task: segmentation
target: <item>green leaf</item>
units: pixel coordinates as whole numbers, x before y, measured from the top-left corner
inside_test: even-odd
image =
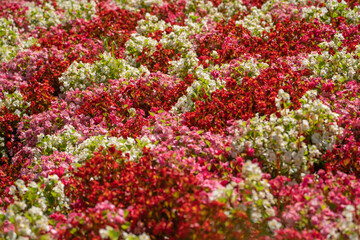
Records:
[[[56,198],[60,196],[60,194],[53,191],[52,190],[51,195],[55,198]]]
[[[125,224],[121,225],[121,228],[124,230],[128,229],[130,226],[130,222],[126,222]]]
[[[47,240],[51,239],[50,235],[42,235],[40,238],[40,240]]]
[[[115,230],[110,230],[109,233],[109,237],[111,240],[115,240],[119,239],[120,235],[120,232],[119,232]]]
[[[125,210],[124,213],[124,219],[126,219],[129,213],[129,211]]]

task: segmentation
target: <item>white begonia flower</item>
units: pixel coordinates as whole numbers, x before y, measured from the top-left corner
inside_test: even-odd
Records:
[[[282,109],[281,108],[281,99],[275,98],[275,105],[278,110]]]
[[[36,226],[40,229],[41,229],[45,231],[49,231],[50,230],[49,221],[48,223],[48,218],[44,216],[41,217],[41,218],[36,221]]]
[[[309,130],[310,129],[309,122],[308,121],[304,119],[302,122],[302,131],[306,131],[305,132]]]
[[[282,224],[275,219],[273,219],[269,221],[268,224],[269,227],[272,232],[275,232],[273,231],[277,230],[281,229],[282,225]]]
[[[14,195],[16,192],[16,187],[12,185],[13,186],[10,186],[9,190],[9,194],[12,195]]]
[[[270,202],[266,205],[267,207],[265,209],[266,214],[271,217],[275,216],[276,214],[274,208],[272,208]],[[263,201],[266,202],[268,202],[268,200]]]
[[[15,208],[14,210],[14,205],[11,205],[11,206],[7,208],[6,213],[6,217],[10,218],[15,217],[16,213],[14,212],[17,212]]]
[[[15,182],[15,184],[17,187],[21,195],[22,194],[23,194],[27,192],[28,190],[28,189],[25,184],[23,180],[19,179]]]
[[[353,215],[355,211],[355,207],[352,205],[346,205],[345,209],[344,209],[342,214],[346,219],[347,222],[352,222],[353,220]]]
[[[41,211],[45,211],[47,208],[46,201],[44,197],[40,197],[37,202],[39,203],[37,204],[39,204],[41,209],[43,210]]]
[[[41,208],[34,206],[32,206],[28,211],[29,214],[33,216],[38,215],[42,216],[43,214],[42,210],[41,209]]]
[[[115,230],[110,226],[106,226],[106,228],[104,229],[100,229],[99,232],[101,238],[104,239],[110,238],[109,237],[110,235],[110,231]]]
[[[19,234],[27,236],[34,236],[33,238],[35,238],[34,233],[32,231],[30,227],[30,223],[28,219],[24,217],[17,215],[15,221],[17,221],[18,224],[17,225],[19,230]]]
[[[252,197],[252,198],[256,203],[259,199],[259,197],[256,191],[255,190],[254,188],[252,191],[252,195],[251,193]]]
[[[320,133],[316,132],[311,136],[311,138],[312,142],[317,145],[318,143],[319,145],[321,137]]]
[[[44,182],[47,186],[48,185],[54,181],[56,182],[60,179],[59,178],[55,173],[54,175],[49,175],[46,179],[45,177]]]
[[[291,151],[287,151],[281,156],[283,157],[283,161],[288,164],[291,162],[292,158],[292,153]]]
[[[327,74],[327,69],[323,68],[322,70],[321,68],[320,75],[321,77],[325,77]]]
[[[251,212],[250,217],[252,222],[257,223],[260,221],[262,216],[260,211],[255,207],[251,209]]]
[[[64,185],[60,180],[59,183],[58,181],[53,189],[53,191],[61,195],[62,196],[64,196]]]
[[[28,205],[24,202],[26,201],[15,201],[14,204],[20,208],[22,210],[24,210],[27,206]]]
[[[38,187],[37,183],[33,181],[31,181],[28,186],[29,187],[37,189]]]
[[[309,149],[309,156],[310,158],[314,158],[320,156],[321,156],[321,152],[319,151],[315,145],[311,145]]]
[[[280,126],[277,126],[273,129],[277,132],[280,133],[284,132],[284,130],[283,126],[279,125]]]
[[[270,162],[275,162],[276,158],[276,154],[272,151],[270,150],[268,154],[268,158]]]
[[[136,235],[132,233],[129,233],[123,232],[123,239],[126,240],[138,239],[137,238],[140,240],[150,240],[150,237],[145,233],[144,233],[140,235]]]
[[[254,181],[260,181],[262,177],[262,173],[260,168],[258,165],[258,164],[253,163],[250,161],[246,161],[243,167],[243,169],[242,173],[244,177],[246,177],[247,180]]]
[[[310,65],[310,64],[309,60],[305,58],[302,62],[302,65],[306,67]]]

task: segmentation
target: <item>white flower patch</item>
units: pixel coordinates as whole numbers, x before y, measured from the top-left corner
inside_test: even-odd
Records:
[[[306,0],[288,0],[291,4],[303,6],[308,5],[306,4],[310,1]],[[309,0],[314,3],[317,1],[315,0]]]
[[[30,24],[30,29],[34,29],[38,26],[48,28],[60,24],[64,24],[76,19],[84,19],[89,20],[95,16],[96,10],[96,2],[92,0],[57,0],[56,3],[58,8],[62,9],[63,12],[56,11],[52,3],[45,3],[43,7],[38,7],[35,3],[31,2],[27,2],[28,9],[26,13],[26,17]]]
[[[262,4],[261,9],[264,13],[268,13],[272,8],[274,4],[284,2],[289,2],[286,0],[270,0],[266,1],[266,2]]]
[[[6,48],[13,47],[18,40],[19,39],[18,34],[18,30],[14,22],[10,17],[10,19],[0,18],[0,30],[1,34],[0,43],[0,57],[8,59],[12,53],[12,51],[5,51]],[[0,60],[3,61],[3,59]]]
[[[319,7],[311,6],[302,8],[301,13],[301,17],[309,21],[316,18],[323,22],[328,24],[332,24],[332,19],[336,17],[341,16],[345,18],[348,22],[357,24],[360,20],[360,7],[356,6],[352,10],[344,0],[340,1],[334,0],[328,0],[324,2],[325,7]]]
[[[132,233],[129,233],[123,232],[123,239],[126,240],[150,240],[149,234],[148,236],[146,233],[142,233],[141,235],[136,235]]]
[[[109,53],[105,52],[100,56],[100,59],[92,64],[79,62],[74,61],[69,67],[62,75],[59,79],[59,81],[63,86],[60,87],[60,91],[64,92],[77,89],[84,90],[88,87],[98,84],[102,83],[107,84],[109,79],[115,79],[124,78],[126,79],[135,78],[133,79],[140,78],[144,73],[146,78],[150,73],[146,66],[141,65],[139,68],[134,67],[128,64],[126,60],[122,59],[117,59]]]
[[[291,111],[286,108],[281,111],[281,117],[276,117],[273,113],[268,121],[256,115],[248,125],[245,121],[239,120],[238,123],[239,130],[235,131],[235,135],[232,144],[234,157],[248,148],[255,148],[255,155],[263,161],[264,165],[272,172],[276,170],[282,173],[292,175],[299,172],[306,172],[308,165],[319,161],[321,156],[328,150],[332,150],[333,146],[337,140],[337,136],[341,135],[343,130],[337,125],[335,121],[339,115],[332,112],[329,107],[325,105],[318,99],[316,99],[317,94],[316,91],[308,91],[301,99],[302,106],[299,110]],[[277,104],[289,101],[289,96],[285,92],[280,90],[277,99]]]
[[[241,25],[245,28],[249,30],[252,34],[258,37],[262,35],[263,31],[265,31],[269,32],[273,27],[272,17],[268,14],[263,13],[261,10],[255,7],[251,7],[251,14],[247,15],[244,19],[236,21],[236,25]],[[265,21],[261,21],[262,18]],[[268,24],[270,26],[265,26]]]
[[[111,231],[115,231],[114,230],[111,226],[106,226],[106,227],[104,230],[103,228],[99,230],[99,232],[101,239],[108,239],[111,233]]]
[[[131,34],[130,38],[125,44],[126,51],[125,49],[125,51],[126,59],[130,65],[135,67],[137,65],[136,61],[137,57],[141,55],[142,52],[145,47],[149,49],[148,55],[149,55],[153,54],[156,50],[156,45],[157,47],[158,43],[155,39],[149,37],[145,37],[136,33],[132,33],[134,34]]]
[[[303,8],[301,11],[301,17],[308,20],[317,18],[317,19],[325,21],[327,20],[325,20],[327,16],[328,10],[326,7],[321,7],[321,8],[314,6],[309,6],[311,7]]]
[[[282,228],[282,224],[278,221],[275,219],[273,219],[269,221],[268,224],[269,227],[272,232],[273,232]]]
[[[57,14],[53,5],[49,3],[45,3],[44,7],[42,8],[38,6],[33,2],[26,2],[28,9],[25,14],[26,18],[30,24],[29,27],[31,30],[36,29],[37,26],[48,28],[51,26],[55,26],[61,23],[60,16],[58,15]]]
[[[82,19],[89,20],[95,16],[96,12],[96,1],[92,0],[57,0],[56,2],[58,7],[66,11],[64,13],[61,17],[61,23],[64,23],[63,24],[75,19]]]
[[[262,179],[262,172],[258,164],[248,161],[244,164],[242,174],[242,178],[244,178],[244,182],[242,184],[243,188],[247,190],[251,190],[252,193],[250,197],[252,201],[251,212],[251,220],[254,222],[258,222],[265,217],[271,217],[275,215],[275,211],[273,207],[275,203],[274,197],[270,192],[270,184],[264,179]]]
[[[70,90],[73,90],[78,89],[83,90],[90,86],[95,76],[94,66],[88,63],[85,63],[74,61],[62,75],[59,79],[59,82],[63,84],[64,85],[59,88],[63,92]]]
[[[11,185],[10,189],[15,201],[7,207],[6,211],[0,211],[0,224],[2,227],[5,222],[11,225],[13,230],[11,230],[4,234],[0,232],[0,237],[7,239],[14,239],[14,235],[21,239],[36,239],[41,237],[41,232],[43,231],[45,235],[50,229],[50,224],[48,218],[49,215],[55,211],[61,212],[62,211],[69,208],[69,199],[65,196],[64,189],[64,185],[55,174],[44,179],[40,179],[40,183],[31,182],[26,186],[23,180],[19,179],[15,182],[16,187]]]
[[[121,0],[114,0],[113,2],[119,7],[122,9],[128,10],[129,11],[138,12],[143,8],[147,9],[156,4],[160,6],[164,5],[163,4],[163,0],[125,0],[127,1]]]
[[[61,133],[57,134],[47,135],[40,134],[38,135],[38,139],[37,146],[40,151],[41,155],[45,155],[49,156],[50,155],[55,151],[61,152],[65,152],[68,154],[72,154],[74,151],[76,145],[80,139],[81,139],[82,135],[76,131],[74,127],[70,125],[65,125]]]
[[[230,72],[230,76],[237,81],[238,84],[241,85],[243,78],[246,76],[253,78],[254,78],[258,77],[261,73],[261,71],[269,67],[270,66],[266,63],[258,62],[255,58],[251,58],[251,59],[244,61],[236,61],[236,64],[230,68],[229,69],[229,65],[223,64],[220,69],[226,69]]]
[[[17,187],[17,188],[21,195],[22,193],[22,195],[25,194],[28,190],[28,189],[25,184],[23,180],[19,179],[15,182],[15,184]]]
[[[87,139],[76,147],[72,153],[75,157],[75,163],[82,163],[93,156],[93,153],[101,147],[108,148],[111,146],[115,146],[116,149],[122,151],[124,158],[126,154],[129,154],[129,161],[137,161],[142,155],[142,151],[143,147],[153,148],[155,145],[151,143],[151,142],[145,135],[140,139],[135,139],[131,138],[123,139],[122,137],[116,138],[118,137],[108,137],[103,135],[101,136],[93,136]]]
[[[233,17],[236,14],[240,12],[245,12],[247,11],[247,7],[244,5],[242,1],[236,0],[224,0],[218,5],[217,9],[219,13],[223,13],[222,15],[225,20],[227,21]]]
[[[30,47],[31,46],[36,43],[37,40],[35,38],[31,37],[25,40],[20,39],[19,35],[20,35],[18,28],[16,27],[14,22],[13,19],[9,18],[0,18],[0,36],[1,34],[0,41],[0,63],[9,61],[10,60],[15,57],[18,52],[25,49]]]
[[[218,81],[213,79],[209,72],[213,69],[209,68],[204,69],[201,64],[195,71],[195,75],[199,80],[194,81],[191,86],[187,88],[187,94],[179,98],[177,103],[172,107],[171,112],[176,113],[183,113],[194,109],[195,104],[192,100],[192,98],[198,98],[204,91],[209,97],[215,90],[224,88],[226,83],[223,81]]]
[[[356,70],[360,68],[360,61],[358,57],[357,58],[358,52],[356,51],[353,53],[349,53],[345,51],[347,49],[343,49],[340,51],[336,51],[334,55],[331,55],[328,51],[324,50],[321,54],[314,52],[310,53],[306,59],[304,59],[302,63],[303,67],[307,67],[308,69],[312,70],[313,74],[311,77],[321,77],[324,79],[331,79],[335,82],[343,83],[352,80],[359,80],[360,78],[356,73]],[[338,33],[334,36],[334,41],[321,43],[320,46],[325,49],[331,46],[336,48],[341,45],[341,41],[343,38],[342,34]]]
[[[194,70],[198,65],[199,61],[195,52],[193,45],[193,41],[189,40],[191,35],[201,33],[206,25],[205,19],[201,19],[198,23],[198,16],[190,14],[189,18],[185,20],[185,27],[175,25],[173,28],[173,32],[164,35],[160,42],[164,47],[164,48],[177,50],[181,55],[181,58],[178,60],[170,61],[170,66],[168,72],[169,74],[178,76],[179,78],[184,77],[188,74],[195,74]]]
[[[199,11],[208,13],[205,15],[205,19],[215,21],[220,21],[225,18],[224,17],[222,13],[218,11],[218,9],[214,7],[211,1],[197,0],[188,0],[190,1],[186,1],[186,5],[185,7],[186,11],[191,12]]]
[[[100,56],[101,60],[94,62],[95,78],[95,83],[106,83],[105,80],[123,78],[127,79],[134,78],[134,79],[139,78],[142,76],[147,77],[150,73],[146,66],[141,65],[137,68],[130,65],[126,60],[122,59],[117,59],[110,54],[105,52]]]
[[[215,200],[220,201],[226,203],[235,203],[238,199],[240,203],[233,206],[245,212],[250,212],[250,218],[254,223],[258,223],[262,219],[269,217],[273,217],[275,214],[274,206],[275,202],[273,195],[270,192],[270,185],[266,180],[262,178],[262,172],[258,164],[247,161],[244,165],[242,171],[242,177],[244,181],[237,183],[233,182],[229,183],[226,187],[221,187],[214,190],[210,195],[210,200]],[[251,195],[247,194],[251,191]]]
[[[8,155],[5,149],[6,149],[5,146],[5,138],[1,137],[0,137],[0,154],[4,157],[8,157]]]
[[[164,48],[169,49],[174,49],[176,50],[183,55],[185,55],[189,50],[193,48],[193,44],[189,39],[190,34],[189,31],[189,27],[184,27],[176,25],[174,25],[173,28],[173,32],[164,35],[160,42]]]
[[[142,19],[137,22],[137,25],[136,30],[138,34],[145,36],[147,36],[149,33],[154,32],[158,30],[163,31],[168,27],[172,25],[166,24],[166,22],[162,20],[159,21],[157,17],[148,13],[145,14],[145,19]]]
[[[355,223],[354,221],[356,216],[356,212],[360,212],[355,210],[357,209],[352,205],[346,205],[342,213],[343,220],[342,218],[340,222],[339,220],[339,230],[344,234],[348,234],[350,235],[350,239],[358,239],[359,237],[358,233],[360,229],[360,226]],[[359,204],[357,208],[359,208],[360,206]]]
[[[194,74],[195,72],[195,68],[197,67],[199,60],[197,57],[196,53],[193,51],[189,51],[185,56],[180,58],[179,60],[171,61],[169,62],[170,66],[168,72],[168,74],[177,76],[178,77],[184,77],[188,74]]]
[[[281,108],[281,103],[290,104],[291,104],[290,97],[291,96],[282,89],[280,89],[278,95],[275,99],[275,104],[278,110],[282,109]]]
[[[114,145],[116,149],[122,151],[124,156],[129,153],[129,161],[137,161],[142,155],[142,151],[143,147],[152,148],[156,146],[145,136],[139,139],[129,138],[125,139],[121,137],[109,137],[105,135],[92,136],[80,143],[82,135],[74,129],[74,127],[70,125],[66,125],[61,133],[57,134],[49,135],[38,134],[37,152],[41,155],[51,155],[54,151],[63,152],[73,155],[76,159],[73,163],[74,168],[80,164],[80,165],[93,156],[95,151],[99,150],[101,146],[106,149]]]
[[[230,182],[230,183],[226,185],[226,187],[221,186],[221,185],[210,193],[209,196],[210,201],[218,201],[225,202],[229,200],[232,202],[235,202],[237,198],[237,196],[235,193],[234,189],[237,185],[238,184],[234,182]]]
[[[27,107],[29,107],[31,103],[24,101],[23,95],[22,95],[20,91],[17,90],[12,93],[4,92],[3,91],[4,98],[0,98],[0,109],[3,107],[5,107],[11,111],[15,114],[19,116],[21,116],[25,115],[25,111]]]
[[[201,18],[201,17],[191,12],[191,13],[188,14],[188,18],[184,20],[185,25],[188,27],[187,29],[189,36],[193,35],[197,33],[201,33],[205,29],[207,29],[207,22],[208,17]]]

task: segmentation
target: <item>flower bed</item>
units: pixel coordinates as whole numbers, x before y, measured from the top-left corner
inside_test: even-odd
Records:
[[[56,0],[0,1],[0,239],[263,239],[360,239],[360,5],[354,0],[134,0]]]

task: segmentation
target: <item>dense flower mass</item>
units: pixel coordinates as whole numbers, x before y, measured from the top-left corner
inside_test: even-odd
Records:
[[[53,0],[0,0],[0,239],[126,239],[130,240],[171,239],[279,239],[360,239],[360,6],[357,0]]]

